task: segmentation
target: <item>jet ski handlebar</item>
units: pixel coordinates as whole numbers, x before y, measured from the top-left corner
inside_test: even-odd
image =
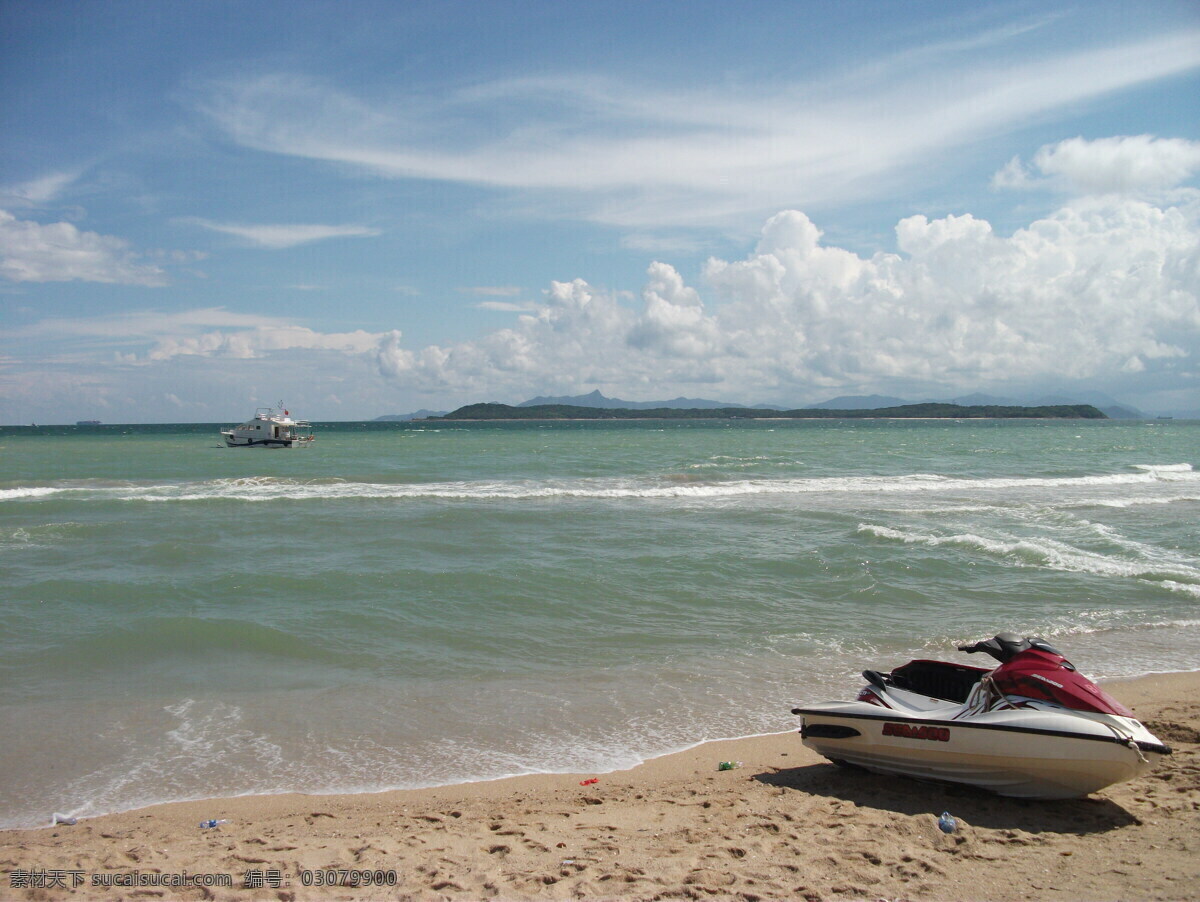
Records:
[[[969,654],[984,652],[1002,663],[1006,663],[1018,654],[1027,650],[1034,649],[1060,655],[1062,654],[1042,639],[1034,637],[1020,637],[1010,632],[1001,632],[992,638],[971,644],[958,646],[958,650]]]

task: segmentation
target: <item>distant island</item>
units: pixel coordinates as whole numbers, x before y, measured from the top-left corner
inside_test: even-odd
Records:
[[[442,416],[428,418],[439,420],[614,420],[637,419],[857,419],[880,418],[999,419],[1033,418],[1038,419],[1108,419],[1105,413],[1091,405],[1010,406],[998,405],[962,405],[950,403],[931,402],[870,409],[843,409],[811,408],[788,410],[736,407],[708,408],[683,408],[663,407],[650,409],[606,408],[559,404],[513,406],[497,403],[480,403],[465,406]]]
[[[1071,395],[1049,395],[1022,397],[1005,397],[978,393],[946,398],[907,399],[888,395],[842,395],[819,402],[806,404],[802,410],[774,403],[747,404],[690,397],[637,401],[605,396],[597,389],[589,393],[569,396],[539,396],[514,404],[514,408],[553,407],[601,409],[620,411],[601,416],[590,413],[563,413],[550,416],[517,414],[489,415],[484,419],[574,419],[679,418],[679,414],[661,414],[664,409],[688,409],[687,418],[761,417],[784,414],[791,417],[859,417],[1020,418],[1097,418],[1093,410],[1099,410],[1108,419],[1145,419],[1148,415],[1103,393],[1088,390]],[[441,419],[481,419],[476,415],[459,416],[459,411],[423,410],[411,413],[380,416],[378,421],[399,421]],[[940,405],[958,408],[989,408],[983,412],[894,412],[897,408],[924,407]],[[1089,407],[1088,413],[1060,412],[1062,408],[1076,408]],[[1052,410],[1049,414],[1041,413],[1042,408]],[[470,405],[465,411],[480,405]]]

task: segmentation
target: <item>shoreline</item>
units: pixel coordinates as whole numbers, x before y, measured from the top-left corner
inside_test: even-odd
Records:
[[[506,774],[488,778],[468,779],[425,786],[362,790],[354,792],[305,792],[286,790],[275,792],[249,792],[226,796],[219,795],[161,801],[89,816],[79,815],[79,822],[92,822],[107,818],[178,805],[212,803],[221,804],[238,799],[268,799],[283,796],[310,798],[350,798],[376,796],[391,793],[414,793],[499,784],[512,780],[580,776],[603,776],[630,772],[657,761],[687,754],[708,746],[735,743],[744,743],[796,735],[799,728],[774,732],[701,740],[676,750],[652,755],[632,766],[588,773],[569,771],[536,771]],[[1139,682],[1161,677],[1196,676],[1200,691],[1200,668],[1181,671],[1155,671],[1135,676],[1116,677],[1095,681],[1129,705],[1128,695],[1140,698]],[[53,824],[24,827],[0,827],[0,837],[10,833],[52,829]]]
[[[0,831],[0,881],[13,898],[41,899],[111,897],[122,879],[142,880],[142,893],[182,874],[228,876],[232,886],[174,886],[164,892],[168,899],[464,898],[731,898],[735,897],[975,899],[1200,899],[1200,671],[1105,681],[1106,687],[1176,751],[1149,774],[1079,801],[1039,802],[1003,799],[976,790],[841,770],[804,747],[795,731],[707,742],[621,770],[599,774],[533,774],[427,788],[344,795],[278,794],[172,802],[82,820],[76,825]],[[316,886],[312,882],[328,871],[368,872],[396,886]],[[25,889],[11,884],[15,875],[37,871],[70,872],[64,886]],[[947,837],[934,824],[943,809],[958,817],[960,830]],[[200,821],[225,818],[229,822],[211,830],[199,829]],[[741,761],[738,769],[718,771],[720,761]],[[85,884],[71,890],[76,873]]]

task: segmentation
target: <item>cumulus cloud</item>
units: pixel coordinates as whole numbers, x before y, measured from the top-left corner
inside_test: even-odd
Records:
[[[715,320],[706,314],[703,303],[695,290],[685,285],[682,278],[674,268],[666,264],[655,262],[648,270],[649,281],[643,291],[644,311],[630,331],[627,340],[631,347],[673,358],[703,359],[719,351],[722,336]]]
[[[130,249],[128,243],[119,238],[81,230],[67,221],[44,225],[31,221],[18,219],[7,211],[0,210],[0,274],[11,281],[25,282],[81,281],[149,286],[167,285],[166,273],[157,266],[137,262],[139,255]]]
[[[1148,135],[1110,137],[1093,140],[1077,137],[1039,148],[1028,166],[1016,157],[993,177],[993,186],[1005,188],[1023,188],[1050,185],[1083,195],[1121,194],[1138,196],[1153,195],[1180,186],[1200,172],[1200,142],[1174,138],[1164,139]]]
[[[382,339],[376,355],[380,373],[426,390],[516,398],[547,385],[573,389],[599,385],[634,393],[641,384],[659,390],[708,382],[725,396],[808,396],[827,388],[937,390],[952,386],[1018,385],[1048,379],[1084,379],[1116,373],[1145,374],[1181,366],[1195,372],[1200,337],[1200,228],[1185,212],[1129,198],[1110,197],[1073,203],[1005,238],[974,216],[908,217],[896,224],[897,253],[878,253],[868,258],[823,242],[819,228],[801,211],[783,211],[767,221],[754,252],[739,261],[710,259],[703,270],[703,290],[688,285],[671,265],[651,264],[639,311],[581,280],[553,283],[534,312],[519,317],[513,326],[476,341],[408,351],[398,331]]]
[[[285,224],[269,224],[253,225],[230,223],[220,223],[200,218],[189,218],[182,221],[194,224],[210,230],[238,237],[255,246],[271,249],[283,249],[333,238],[350,237],[372,237],[381,234],[380,230],[358,225]]]
[[[391,378],[402,377],[420,390],[477,393],[507,392],[548,381],[582,379],[589,382],[610,383],[621,376],[627,353],[627,336],[637,317],[606,293],[597,291],[582,279],[569,282],[552,282],[533,312],[519,315],[516,326],[500,330],[477,340],[444,347],[435,345],[416,350],[404,349],[400,331],[391,332],[381,342],[376,356],[380,373]]]

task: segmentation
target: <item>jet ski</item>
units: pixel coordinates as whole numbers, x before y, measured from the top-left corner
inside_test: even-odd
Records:
[[[931,660],[914,660],[887,673],[863,671],[867,683],[854,701],[830,701],[792,709],[801,718],[803,744],[839,765],[855,765],[874,772],[972,785],[1006,796],[1043,799],[1075,798],[1139,776],[1172,751],[1134,717],[1133,713],[1081,674],[1059,651],[1042,639],[1003,632],[989,639],[957,647],[968,654],[986,653],[1001,663],[993,669]]]

